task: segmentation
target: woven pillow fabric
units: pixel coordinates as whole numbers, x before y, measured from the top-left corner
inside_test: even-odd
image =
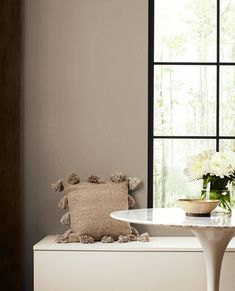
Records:
[[[110,212],[121,210],[128,210],[128,182],[126,181],[120,183],[110,182],[95,184],[84,182],[75,185],[67,184],[64,185],[64,190],[67,195],[69,212],[70,214],[70,229],[79,235],[88,235],[92,237],[96,240],[100,240],[104,236],[111,236],[115,239],[117,239],[119,235],[129,235],[131,232],[131,228],[129,223],[115,220],[110,217]]]
[[[148,235],[140,236],[137,230],[130,226],[130,223],[116,220],[111,218],[110,214],[115,211],[128,209],[135,206],[135,201],[131,194],[140,184],[141,180],[136,177],[126,177],[122,172],[114,172],[110,178],[110,181],[105,181],[100,177],[96,175],[91,175],[86,182],[80,182],[80,178],[77,173],[72,173],[52,184],[53,191],[64,191],[66,195],[59,200],[58,207],[68,211],[61,217],[61,223],[70,227],[64,234],[56,236],[56,241],[62,243],[74,242],[89,243],[96,241],[100,241],[104,243],[110,243],[116,240],[120,242],[126,242],[136,240],[144,241],[148,239]]]

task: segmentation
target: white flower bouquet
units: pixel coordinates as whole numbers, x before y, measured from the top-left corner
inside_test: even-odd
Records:
[[[201,195],[202,198],[216,199],[220,199],[220,206],[228,212],[231,212],[231,202],[230,192],[228,188],[229,183],[233,184],[235,181],[235,152],[230,151],[222,152],[205,151],[193,157],[189,162],[185,170],[185,174],[188,176],[191,181],[202,179],[203,181],[203,187]]]

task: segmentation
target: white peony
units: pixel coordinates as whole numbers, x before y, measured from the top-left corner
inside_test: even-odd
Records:
[[[206,176],[209,172],[208,162],[212,154],[212,152],[207,151],[207,152],[205,151],[196,156],[192,157],[191,161],[188,164],[186,169],[185,170],[186,175],[188,176],[190,180],[194,180],[201,179],[205,174]]]
[[[231,173],[231,164],[225,153],[221,152],[216,152],[212,157],[209,163],[210,173],[208,173],[212,176],[217,176],[221,178],[228,177],[230,177]]]
[[[214,153],[213,151],[204,151],[196,156],[192,157],[187,166],[185,170],[186,175],[191,179],[189,180],[195,180],[200,179],[207,175],[221,177],[219,178],[230,177],[235,177],[235,152],[230,151],[224,152],[218,152]]]
[[[226,151],[225,153],[227,157],[227,158],[230,162],[231,171],[234,176],[235,170],[235,152],[233,151]]]

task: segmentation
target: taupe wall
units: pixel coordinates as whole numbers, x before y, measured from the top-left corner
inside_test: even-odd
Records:
[[[55,234],[65,230],[59,223],[61,212],[56,206],[59,195],[51,191],[50,184],[68,172],[76,170],[84,180],[91,173],[97,173],[107,178],[114,170],[121,170],[128,174],[141,177],[144,181],[144,185],[135,195],[138,207],[147,207],[147,122],[148,22],[148,0],[24,0],[24,98],[23,111],[24,121],[23,137],[24,149],[23,157],[24,165],[24,246],[25,258],[24,267],[27,285],[24,290],[30,290],[30,281],[32,269],[32,245],[47,234]]]

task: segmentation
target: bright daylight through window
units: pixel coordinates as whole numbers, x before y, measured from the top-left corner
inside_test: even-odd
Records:
[[[190,182],[184,173],[184,169],[190,157],[204,150],[221,150],[230,149],[235,150],[235,27],[234,23],[235,15],[235,0],[149,0],[149,196],[149,207],[171,207],[176,199],[182,197],[196,196],[200,191],[202,181]]]

